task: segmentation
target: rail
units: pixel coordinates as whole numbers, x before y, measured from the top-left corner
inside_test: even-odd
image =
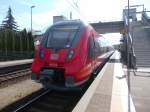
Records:
[[[7,74],[18,70],[22,70],[28,68],[32,67],[31,66],[31,63],[33,62],[23,63],[16,63],[18,64],[14,63],[5,62],[2,64],[0,64],[0,75]]]
[[[44,96],[50,92],[50,90],[48,90],[42,93],[38,96],[27,102],[26,104],[22,105],[12,112],[18,112],[23,110],[29,106],[33,104],[32,103],[36,101],[40,98]]]
[[[77,92],[73,91],[75,92],[67,91],[63,92],[50,90],[46,90],[46,91],[40,94],[39,94],[33,98],[28,100],[28,102],[16,108],[13,112],[23,112],[21,111],[27,112],[31,112],[35,111],[42,112],[68,112],[72,111],[72,110],[76,104],[79,100],[83,93],[81,92]]]
[[[31,74],[31,70],[28,68],[23,70],[19,70],[9,73],[5,74],[1,74],[0,77],[0,87],[4,87],[17,82],[21,80],[30,76]]]

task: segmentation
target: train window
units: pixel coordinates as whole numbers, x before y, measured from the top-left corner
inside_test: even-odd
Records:
[[[71,47],[72,42],[76,36],[77,33],[79,28],[79,25],[58,25],[60,26],[56,26],[50,29],[47,36],[46,47],[51,48],[67,48]]]
[[[101,47],[101,49],[103,53],[108,52],[111,45],[107,39],[103,37],[100,37]]]
[[[100,53],[100,46],[99,42],[97,38],[94,39],[95,45],[94,52],[97,57]]]
[[[94,56],[94,45],[95,47],[93,38],[91,38],[90,37],[89,42],[90,40],[89,45],[88,58],[93,58]]]
[[[101,52],[101,44],[99,38],[96,38],[94,39],[95,43],[95,50],[94,48],[95,52],[95,55],[98,56]]]

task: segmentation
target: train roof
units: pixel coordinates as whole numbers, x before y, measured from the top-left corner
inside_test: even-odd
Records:
[[[70,24],[74,24],[78,25],[78,24],[82,26],[86,26],[86,25],[83,21],[79,20],[63,20],[65,21],[61,21],[53,24],[51,27],[58,25],[63,25]]]
[[[79,19],[75,20],[66,20],[60,21],[55,23],[47,29],[47,31],[52,28],[56,26],[67,25],[78,25],[81,27],[79,28],[84,28],[88,26],[90,28],[94,30],[95,35],[99,36],[97,35],[99,35],[91,25]]]

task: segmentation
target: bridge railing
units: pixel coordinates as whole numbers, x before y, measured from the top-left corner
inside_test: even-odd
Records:
[[[143,11],[142,14],[142,21],[146,24],[150,24],[150,18],[147,14],[146,12],[150,12],[150,11]]]
[[[130,59],[126,59],[130,62],[127,62],[129,65],[128,64],[129,68],[136,68],[136,57],[133,45],[133,37],[131,35],[130,28],[129,30],[130,26],[127,25],[129,25],[128,20],[128,14],[125,14],[125,12],[123,18],[124,16],[124,23],[126,28],[128,28],[128,30],[129,34],[127,35],[126,35],[128,39],[127,46],[126,45],[127,49],[127,54],[128,56],[126,57]]]
[[[129,32],[129,43],[130,41],[129,48],[130,46],[129,51],[129,59],[130,57],[129,61],[130,59],[129,66],[131,68],[136,68],[136,57],[133,45],[133,40],[131,34]]]

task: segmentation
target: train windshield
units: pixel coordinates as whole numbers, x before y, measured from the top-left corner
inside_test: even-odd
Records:
[[[45,34],[46,38],[47,38],[46,41],[46,47],[49,48],[69,48],[73,45],[71,44],[75,42],[72,42],[77,39],[75,39],[77,36],[77,34],[79,30],[79,25],[60,25],[52,27],[49,31],[46,32],[49,34]]]

